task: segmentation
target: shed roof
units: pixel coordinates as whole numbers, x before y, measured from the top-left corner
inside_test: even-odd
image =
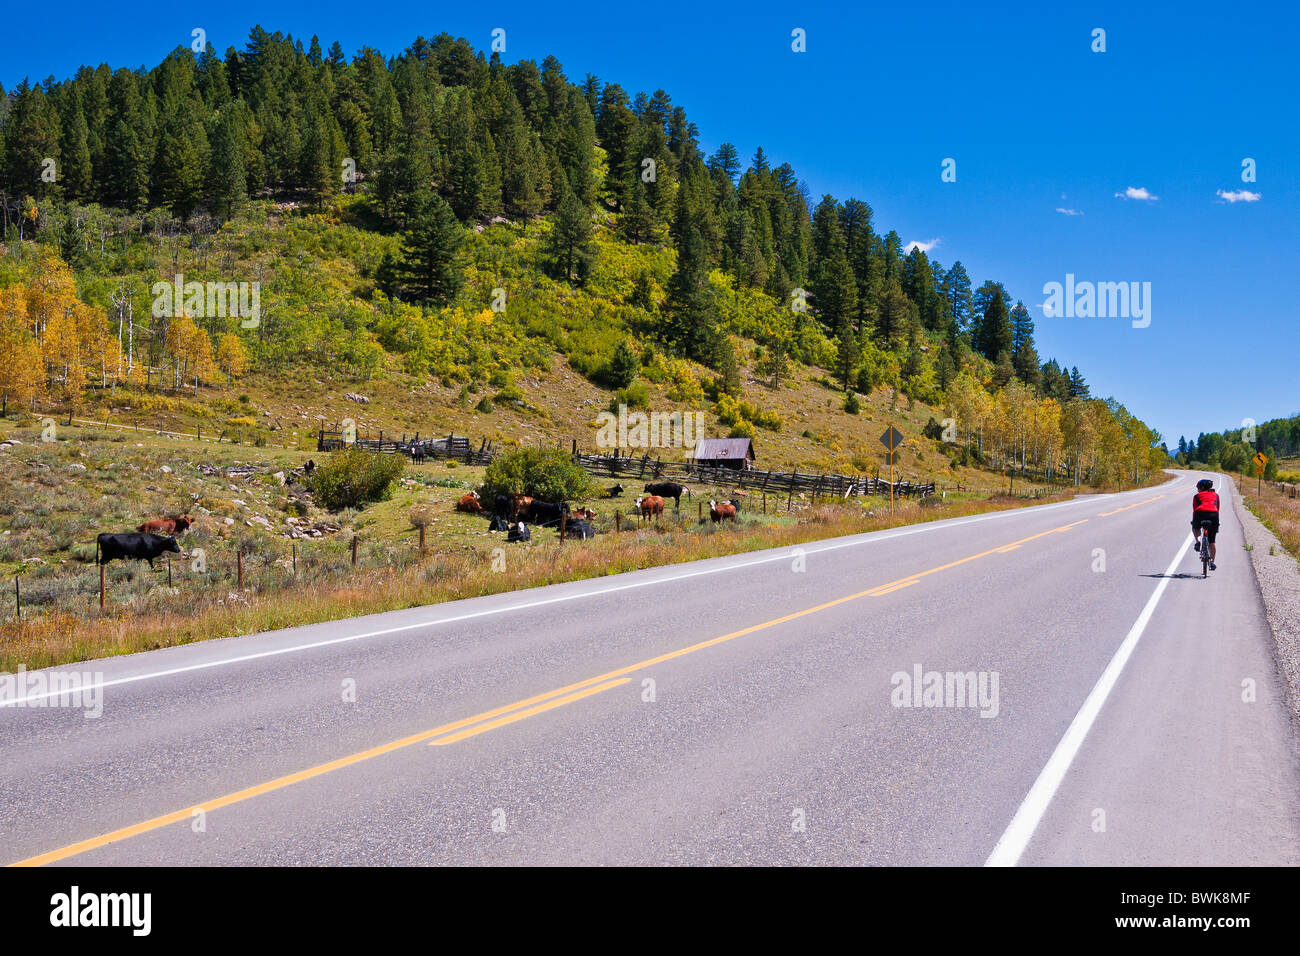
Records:
[[[693,457],[697,460],[715,460],[719,459],[734,460],[747,458],[753,460],[755,456],[751,438],[714,438],[697,440],[693,452]]]

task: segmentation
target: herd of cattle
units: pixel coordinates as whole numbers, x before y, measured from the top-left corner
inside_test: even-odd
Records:
[[[561,528],[565,537],[585,540],[594,536],[595,511],[588,508],[571,508],[567,502],[551,502],[527,495],[496,495],[489,512],[477,491],[470,491],[459,500],[455,507],[460,512],[489,515],[489,530],[507,533],[509,541],[528,541],[531,537],[530,526]],[[146,560],[153,567],[154,560],[168,553],[182,553],[176,539],[192,526],[193,520],[188,514],[174,517],[149,520],[138,526],[135,532],[98,534],[96,541],[96,563],[100,565],[121,559]],[[679,511],[681,496],[691,494],[684,486],[674,482],[652,482],[645,485],[644,494],[636,498],[633,512],[644,522],[658,520],[665,512],[666,500],[671,499]],[[710,501],[710,520],[715,523],[737,520],[739,504],[734,499],[729,502]],[[606,489],[605,498],[620,498],[625,489],[619,484]]]
[[[489,531],[507,531],[509,541],[527,541],[531,538],[530,526],[563,528],[563,536],[585,540],[595,534],[592,524],[597,512],[585,508],[571,509],[567,502],[552,502],[521,494],[497,494],[489,510],[477,491],[470,491],[457,502],[455,509],[464,513],[486,515],[489,519]],[[646,483],[643,495],[636,498],[632,513],[639,516],[643,522],[656,520],[664,514],[667,499],[672,499],[676,509],[680,510],[680,498],[691,493],[682,484],[665,481]],[[710,518],[715,523],[728,520],[736,521],[739,505],[734,499],[729,502],[710,501]],[[606,489],[604,498],[620,498],[625,490],[620,483]]]

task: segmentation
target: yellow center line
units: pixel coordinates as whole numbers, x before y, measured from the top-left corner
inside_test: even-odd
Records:
[[[675,650],[547,692],[300,771],[230,793],[220,797],[10,864],[14,866],[42,866],[192,818],[195,811],[208,812],[250,799],[426,741],[441,744],[452,743],[624,683],[625,675],[663,663],[868,596],[880,596],[919,582],[920,578],[1053,534],[1065,532],[1090,519],[1078,521],[921,572]],[[455,734],[465,728],[473,728],[469,733]],[[503,715],[510,715],[508,719],[495,721]],[[590,688],[587,693],[573,693]]]
[[[428,746],[441,746],[453,743],[563,705],[630,682],[631,677],[610,681],[496,719],[431,741]]]
[[[1099,513],[1098,516],[1109,516],[1138,507],[1165,497],[1163,494],[1150,499],[1146,499],[1142,501],[1107,512]]]

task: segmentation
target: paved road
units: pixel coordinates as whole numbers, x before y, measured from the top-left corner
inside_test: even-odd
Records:
[[[70,669],[103,672],[103,711],[97,720],[71,708],[0,707],[0,846],[6,862],[97,864],[566,864],[789,863],[848,864],[1295,864],[1300,861],[1300,769],[1238,520],[1224,516],[1219,569],[1203,581],[1187,530],[1193,476],[1180,472],[1163,487],[943,522],[750,554],[96,662]]]

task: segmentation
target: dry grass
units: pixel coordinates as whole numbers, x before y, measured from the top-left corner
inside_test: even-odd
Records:
[[[1239,489],[1247,506],[1276,535],[1288,553],[1300,560],[1300,498],[1289,498],[1289,493],[1267,483],[1260,484],[1249,477],[1239,481]]]

